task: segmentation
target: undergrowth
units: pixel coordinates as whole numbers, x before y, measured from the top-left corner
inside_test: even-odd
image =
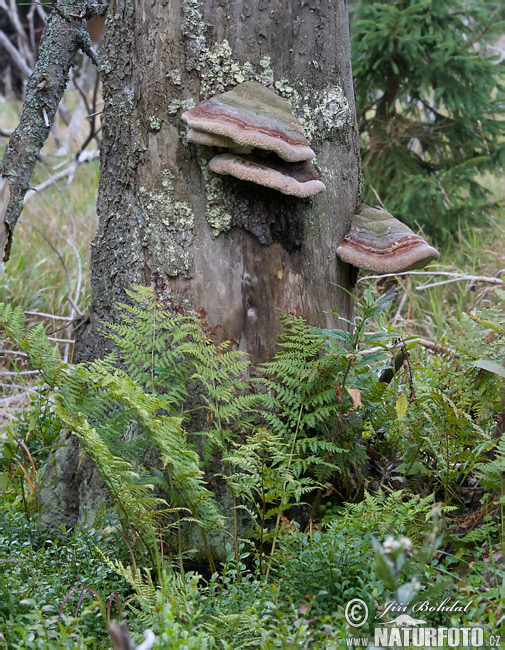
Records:
[[[203,314],[183,313],[157,297],[152,289],[137,287],[128,292],[128,302],[118,305],[119,321],[102,327],[115,349],[105,359],[85,364],[66,364],[40,324],[27,330],[22,308],[0,307],[0,321],[11,344],[26,355],[43,380],[32,405],[10,426],[0,461],[0,488],[3,494],[0,578],[5,586],[12,584],[10,605],[1,610],[10,647],[104,647],[110,618],[122,617],[138,639],[145,628],[155,630],[157,647],[232,648],[339,647],[352,631],[344,616],[347,601],[363,597],[371,614],[363,633],[371,636],[387,602],[400,599],[413,609],[428,600],[470,602],[461,624],[481,625],[490,633],[503,624],[503,572],[497,559],[503,545],[503,447],[500,420],[503,416],[504,292],[495,291],[495,304],[452,321],[450,344],[431,346],[387,323],[395,290],[375,297],[369,287],[356,302],[356,318],[347,329],[314,330],[300,318],[285,314],[277,355],[246,378],[249,362],[228,342],[216,343]],[[108,490],[111,508],[98,533],[77,528],[56,537],[41,524],[41,485],[47,486],[53,449],[69,444],[68,433],[74,434]],[[423,612],[423,617],[436,625],[456,624],[453,614]],[[25,534],[28,542],[21,550],[17,540]]]

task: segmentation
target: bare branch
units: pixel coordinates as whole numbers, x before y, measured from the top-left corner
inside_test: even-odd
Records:
[[[0,399],[0,407],[2,407],[8,405],[12,403],[15,403],[27,398],[34,391],[25,391],[23,392],[18,394],[3,398]]]
[[[56,182],[63,179],[68,178],[67,186],[70,183],[78,166],[84,162],[88,162],[96,159],[100,156],[98,150],[94,150],[89,152],[83,152],[64,169],[57,173],[50,176],[47,180],[42,182],[36,186],[29,189],[26,193],[24,199],[24,205],[38,193],[51,186]]]
[[[69,344],[73,344],[76,342],[72,339],[70,339],[58,338],[49,336],[46,338],[50,341],[57,343]]]
[[[357,282],[361,282],[367,280],[403,276],[421,275],[438,276],[444,276],[452,279],[443,281],[421,285],[416,288],[421,290],[448,283],[461,281],[487,283],[501,286],[505,286],[505,281],[498,277],[480,276],[475,276],[467,274],[463,274],[454,272],[432,271],[405,271],[398,273],[392,273],[380,275],[372,275],[359,278]]]
[[[25,79],[28,79],[32,73],[32,69],[28,66],[24,58],[16,47],[12,43],[6,34],[0,29],[0,43],[9,54],[13,62],[23,75]]]
[[[27,315],[40,316],[38,317],[48,318],[52,320],[72,321],[73,319],[69,317],[65,316],[61,316],[47,313],[34,311],[24,311],[24,314]]]
[[[27,354],[17,350],[1,349],[0,350],[0,355],[5,355],[10,356],[8,355],[14,356],[18,356],[26,358],[28,358]]]
[[[4,225],[3,232],[0,232],[0,252],[6,262],[9,258],[13,231],[22,210],[24,197],[29,185],[29,181],[39,153],[49,134],[59,104],[68,80],[69,70],[79,50],[90,50],[91,43],[86,28],[85,19],[93,14],[93,9],[83,0],[58,0],[53,11],[48,18],[41,42],[38,61],[27,85],[26,96],[20,121],[11,138],[2,162],[0,181],[0,220]],[[10,192],[6,194],[5,185],[6,179]]]

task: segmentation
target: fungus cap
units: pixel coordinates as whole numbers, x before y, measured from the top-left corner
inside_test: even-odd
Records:
[[[292,112],[291,105],[274,91],[256,82],[244,82],[227,92],[217,95],[209,100],[204,100],[197,106],[183,113],[182,118],[191,129],[187,139],[198,137],[201,144],[206,144],[197,132],[203,132],[228,139],[237,145],[271,151],[287,162],[297,162],[314,158],[314,153],[304,135],[302,126]],[[217,144],[213,146],[231,146],[228,144]]]
[[[302,199],[326,189],[325,185],[319,180],[319,175],[313,165],[308,160],[296,163],[287,163],[275,158],[253,154],[220,154],[211,159],[209,163],[210,169],[216,173],[225,175],[229,174],[241,180],[248,181],[274,189],[286,195],[292,195]]]
[[[373,208],[363,204],[359,212],[353,216],[350,229],[337,249],[337,254],[340,259],[361,269],[381,274],[390,273],[396,273],[426,266],[429,262],[440,259],[439,252],[408,227],[383,209]]]

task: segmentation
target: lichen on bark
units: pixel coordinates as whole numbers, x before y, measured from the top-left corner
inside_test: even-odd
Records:
[[[309,142],[320,142],[326,139],[346,139],[352,117],[352,110],[343,89],[339,84],[327,85],[317,92],[307,83],[300,80],[276,79],[270,55],[265,55],[255,64],[248,60],[241,62],[237,60],[227,39],[208,44],[206,33],[208,26],[203,15],[203,4],[201,0],[184,0],[183,32],[189,43],[190,55],[187,70],[197,71],[199,79],[199,96],[195,98],[195,104],[245,81],[256,81],[267,86],[273,86],[278,93],[291,104],[294,114],[300,121]],[[232,180],[217,177],[207,167],[211,149],[198,146],[198,159],[201,163],[207,203],[206,216],[214,237],[229,230],[234,226],[241,226],[256,234],[261,229],[260,242],[270,243],[273,239],[264,233],[265,228],[250,228],[250,219],[244,219],[243,197],[237,198],[234,191],[238,184]],[[167,111],[172,115],[177,112],[178,104],[172,102]],[[311,62],[316,69],[320,66],[315,60]],[[316,158],[315,165],[324,173]],[[181,125],[181,138],[185,127]]]
[[[63,93],[67,85],[69,70],[79,50],[91,52],[91,42],[86,29],[85,19],[97,12],[92,6],[80,0],[58,0],[53,11],[49,16],[41,40],[37,63],[28,83],[20,122],[11,137],[2,161],[0,173],[0,181],[7,179],[10,190],[4,213],[0,214],[0,257],[7,261],[9,257],[13,232],[23,206],[23,202],[38,155],[48,136]]]
[[[158,189],[152,189],[143,184],[140,188],[139,197],[146,221],[142,242],[142,246],[149,250],[153,263],[153,268],[158,269],[161,276],[175,277],[180,274],[188,279],[191,274],[191,246],[193,242],[194,216],[191,206],[187,202],[176,201],[174,197],[173,174],[166,168],[162,173]]]

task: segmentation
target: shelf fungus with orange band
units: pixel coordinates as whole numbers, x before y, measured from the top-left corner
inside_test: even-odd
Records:
[[[301,124],[293,114],[290,104],[274,91],[256,82],[246,82],[238,85],[230,91],[220,94],[183,113],[182,118],[189,126],[188,141],[209,146],[222,148],[230,152],[215,156],[208,164],[215,173],[229,175],[302,198],[306,197],[326,189],[310,160],[314,159],[314,154],[304,134]]]
[[[360,211],[353,216],[350,229],[337,249],[337,255],[343,261],[361,269],[381,274],[392,273],[397,273],[426,266],[429,262],[439,259],[439,253],[421,237],[385,210],[362,205]]]

